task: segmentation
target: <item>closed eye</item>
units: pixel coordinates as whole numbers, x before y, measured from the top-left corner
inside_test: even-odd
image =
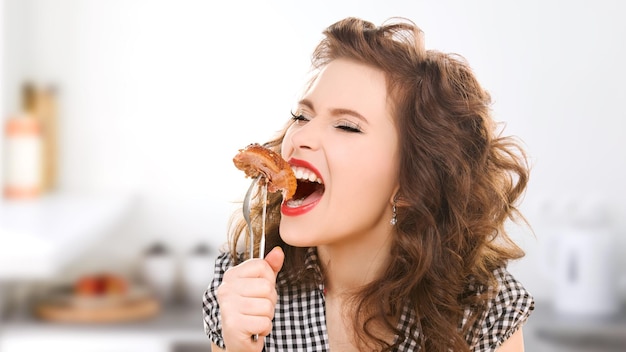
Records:
[[[345,121],[343,121],[338,123],[335,127],[339,129],[347,132],[356,133],[363,133],[363,132],[359,125],[351,122]]]
[[[301,114],[294,114],[292,111],[291,113],[291,119],[297,123],[302,123],[310,121],[308,120],[310,119]]]

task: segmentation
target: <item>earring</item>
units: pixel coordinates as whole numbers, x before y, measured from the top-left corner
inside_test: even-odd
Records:
[[[397,224],[397,211],[395,199],[392,205],[392,210],[393,214],[392,215],[392,220],[391,218],[390,223],[393,227],[394,226]]]

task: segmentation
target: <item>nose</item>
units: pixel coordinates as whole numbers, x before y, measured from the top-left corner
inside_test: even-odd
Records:
[[[297,123],[292,126],[288,132],[288,138],[294,150],[317,150],[320,145],[320,127],[316,122],[320,119],[313,119],[303,124],[299,124]]]

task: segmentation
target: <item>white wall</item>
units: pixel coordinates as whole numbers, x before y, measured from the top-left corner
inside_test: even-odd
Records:
[[[17,109],[17,86],[25,78],[58,84],[61,90],[61,189],[70,192],[115,192],[136,195],[140,204],[132,221],[99,250],[113,256],[130,256],[153,238],[163,238],[181,252],[199,240],[222,243],[232,200],[239,199],[247,183],[230,162],[237,149],[251,142],[267,140],[285,121],[308,66],[309,55],[325,26],[345,16],[357,16],[379,23],[393,15],[409,17],[424,29],[428,48],[459,53],[466,57],[494,99],[495,118],[507,122],[507,131],[524,139],[534,168],[523,208],[534,227],[536,238],[524,230],[513,230],[529,255],[512,269],[539,298],[549,295],[550,280],[537,274],[540,244],[550,235],[540,211],[545,202],[577,201],[598,197],[607,201],[618,215],[625,214],[626,145],[623,125],[626,70],[626,27],[621,1],[520,1],[515,3],[492,0],[470,1],[320,1],[309,3],[286,1],[192,1],[4,0],[6,35],[4,103],[4,116]],[[626,226],[620,219],[616,229],[622,237]],[[618,241],[624,251],[624,239]]]

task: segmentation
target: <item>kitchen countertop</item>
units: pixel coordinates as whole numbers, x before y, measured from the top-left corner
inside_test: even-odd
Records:
[[[0,347],[3,338],[9,337],[13,339],[28,339],[34,336],[44,339],[48,336],[71,336],[96,335],[114,339],[130,335],[157,337],[171,344],[179,343],[192,345],[196,348],[208,348],[210,344],[203,331],[201,307],[189,304],[166,307],[156,318],[132,323],[116,324],[76,324],[44,322],[31,317],[14,318],[0,324]],[[525,349],[532,352],[609,352],[626,351],[626,306],[616,316],[609,318],[599,318],[567,317],[556,314],[549,302],[537,302],[535,310],[524,327]]]
[[[130,338],[145,341],[151,340],[165,347],[167,351],[192,350],[198,350],[209,351],[210,343],[203,330],[202,313],[200,305],[181,304],[164,307],[160,314],[153,318],[135,322],[96,324],[86,324],[64,323],[42,321],[30,316],[13,317],[0,323],[0,351],[4,347],[21,346],[33,340],[45,341],[49,339],[54,342],[60,339],[70,342],[74,338],[78,339],[87,337],[91,340],[124,341]]]
[[[202,317],[202,311],[200,306],[196,307],[192,307],[189,305],[174,305],[163,308],[161,312],[153,318],[133,322],[115,323],[64,323],[44,321],[33,317],[28,317],[14,318],[8,321],[3,327],[2,331],[13,330],[48,330],[53,332],[62,330],[93,331],[95,330],[104,332],[121,330],[128,331],[148,331],[157,333],[168,331],[178,331],[183,332],[194,331],[203,332]]]

